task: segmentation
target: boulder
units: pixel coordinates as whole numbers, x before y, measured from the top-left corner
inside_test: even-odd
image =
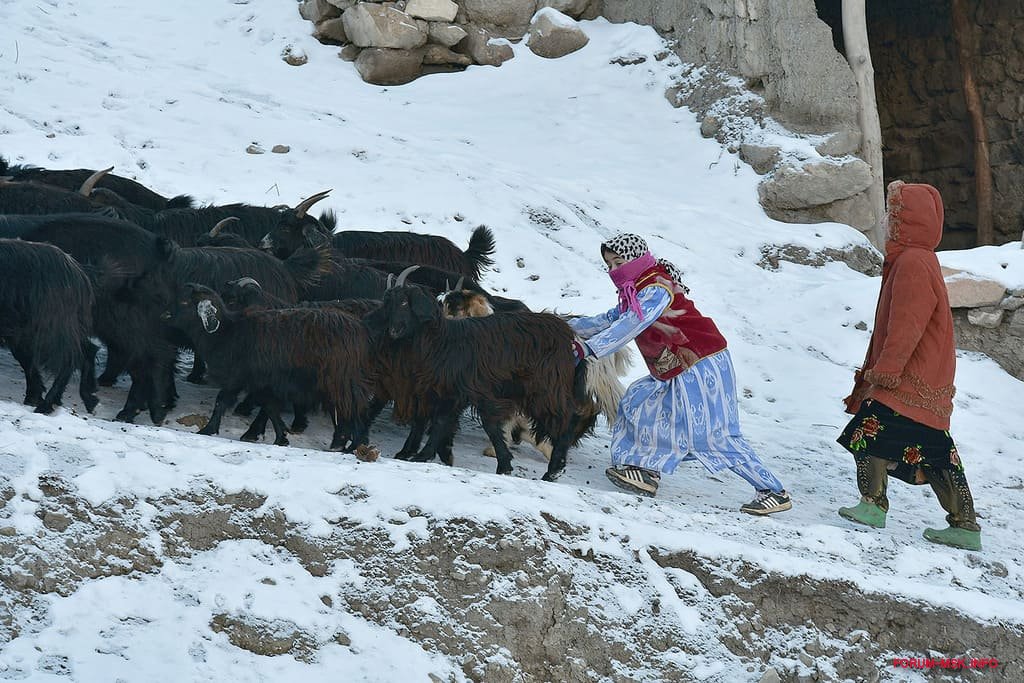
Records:
[[[537,0],[463,0],[462,4],[465,9],[469,21],[476,23],[504,27],[524,27],[529,24],[537,8]]]
[[[546,7],[537,11],[532,20],[527,35],[527,43],[530,50],[539,56],[547,58],[558,58],[579,50],[589,42],[589,38],[572,18],[550,7]]]
[[[775,166],[778,162],[780,157],[780,148],[776,146],[765,146],[743,143],[740,147],[739,154],[740,158],[747,163],[759,174],[763,175],[769,173]]]
[[[816,151],[823,156],[832,156],[839,157],[854,154],[860,149],[862,136],[859,130],[841,130],[831,135],[824,141],[815,147]]]
[[[958,274],[945,280],[951,308],[974,308],[996,306],[1002,302],[1005,292],[1005,287],[1000,283],[993,281]]]
[[[973,325],[985,328],[992,329],[998,328],[1003,319],[1004,311],[1000,309],[973,309],[968,311],[968,320]]]
[[[423,49],[404,50],[374,47],[363,49],[355,60],[356,69],[364,81],[378,85],[399,85],[410,82],[420,75],[423,56]]]
[[[318,41],[324,44],[343,45],[349,42],[345,32],[343,18],[339,18],[329,19],[317,24],[313,34]]]
[[[872,179],[870,166],[862,160],[856,159],[840,164],[824,162],[809,164],[800,167],[788,165],[776,170],[774,174],[759,185],[758,190],[762,205],[784,209],[797,209],[827,204],[858,194],[869,187]]]
[[[450,0],[409,0],[405,9],[406,13],[413,17],[429,21],[452,22],[455,18],[458,12],[458,5]]]
[[[470,56],[477,65],[499,66],[504,62],[514,57],[514,53],[510,44],[506,41],[493,38],[492,33],[481,27],[467,27],[467,36],[457,45],[458,51]]]
[[[361,3],[345,11],[342,17],[345,31],[349,40],[360,47],[372,47],[408,50],[425,45],[427,38],[426,34],[409,15],[392,7],[371,3]]]
[[[468,56],[464,54],[457,53],[442,45],[431,44],[425,47],[422,63],[426,65],[442,65],[451,64],[461,66],[470,66],[474,61]]]
[[[546,7],[550,7],[564,14],[577,19],[581,17],[591,0],[539,0],[538,5],[538,9]]]
[[[442,23],[430,23],[428,27],[428,37],[430,41],[447,47],[452,47],[466,37],[467,31],[460,26]]]
[[[352,62],[356,60],[361,50],[361,48],[350,43],[340,50],[338,56],[345,61]]]
[[[305,19],[313,22],[317,24],[325,20],[340,17],[343,11],[326,0],[306,0],[299,5],[300,15]]]
[[[330,4],[342,11],[346,10],[358,3],[357,0],[325,0]]]
[[[702,136],[706,138],[711,138],[716,136],[722,127],[721,121],[716,117],[709,115],[703,118],[701,123],[700,130]]]
[[[1024,336],[1024,310],[1019,310],[1014,313],[1009,325],[1008,332],[1016,336]]]

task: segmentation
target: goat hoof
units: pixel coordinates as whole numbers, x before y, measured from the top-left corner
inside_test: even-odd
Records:
[[[556,480],[564,473],[564,469],[560,469],[553,472],[551,471],[546,472],[542,477],[542,480],[545,481],[552,482]]]
[[[194,384],[204,384],[205,382],[203,375],[190,374],[185,377],[187,382]]]
[[[448,466],[453,466],[453,456],[451,453],[441,454],[440,458],[442,463]]]
[[[42,403],[43,399],[42,395],[38,396],[32,396],[26,395],[23,401],[23,405],[31,406],[35,407]]]
[[[430,462],[434,459],[435,455],[432,453],[418,453],[410,458],[408,459],[412,462],[417,462],[421,463]]]
[[[246,432],[238,440],[251,443],[257,443],[260,435],[253,434]]]
[[[55,407],[54,404],[46,402],[42,402],[35,408],[34,412],[38,414],[48,414],[52,413]]]
[[[289,429],[289,433],[298,434],[302,433],[308,428],[308,420],[293,420],[292,424]]]
[[[207,425],[200,429],[197,433],[201,435],[210,436],[216,435],[219,433],[219,429],[211,427],[209,423]]]
[[[289,446],[289,441],[286,437],[282,437],[274,440],[274,445],[281,446]]]
[[[114,376],[100,375],[97,379],[98,385],[106,387],[110,387],[117,383],[118,377]]]
[[[90,395],[83,398],[83,402],[85,406],[87,411],[91,414],[99,403],[99,399],[95,395]]]
[[[131,410],[127,409],[124,409],[115,416],[115,420],[129,424],[133,423],[135,418],[138,414],[138,411]]]
[[[511,475],[513,472],[513,467],[510,465],[506,466],[499,466],[496,471],[497,474],[502,475]]]
[[[400,451],[395,454],[394,458],[400,460],[407,461],[411,460],[415,453],[408,452],[404,451]]]

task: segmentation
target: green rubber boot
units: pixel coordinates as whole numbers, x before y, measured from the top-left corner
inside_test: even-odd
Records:
[[[862,499],[855,507],[840,507],[837,513],[844,518],[857,523],[877,528],[885,528],[886,511],[877,505],[868,501]]]
[[[976,551],[982,551],[981,538],[981,532],[951,526],[945,529],[938,529],[926,528],[922,536],[927,540],[931,542],[961,549]]]

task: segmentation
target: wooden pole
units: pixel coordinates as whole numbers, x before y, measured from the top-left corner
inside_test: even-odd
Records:
[[[880,123],[878,113],[873,70],[868,39],[865,6],[865,0],[842,0],[842,18],[843,34],[846,56],[855,77],[858,91],[858,123],[862,132],[861,157],[871,168],[872,182],[867,191],[875,219],[875,226],[868,237],[877,248],[884,251],[886,237],[882,220],[885,214],[885,197],[883,185],[883,161]]]
[[[992,214],[992,176],[989,155],[987,132],[982,104],[974,75],[973,56],[976,51],[973,27],[968,18],[963,0],[951,0],[952,28],[958,51],[964,95],[972,127],[974,143],[975,188],[977,207],[976,230],[978,245],[994,245],[994,230]]]

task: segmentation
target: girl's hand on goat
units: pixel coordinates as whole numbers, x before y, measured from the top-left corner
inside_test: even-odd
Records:
[[[589,353],[589,349],[578,337],[574,337],[572,344],[572,348],[575,358],[575,363],[577,364],[585,358]]]

